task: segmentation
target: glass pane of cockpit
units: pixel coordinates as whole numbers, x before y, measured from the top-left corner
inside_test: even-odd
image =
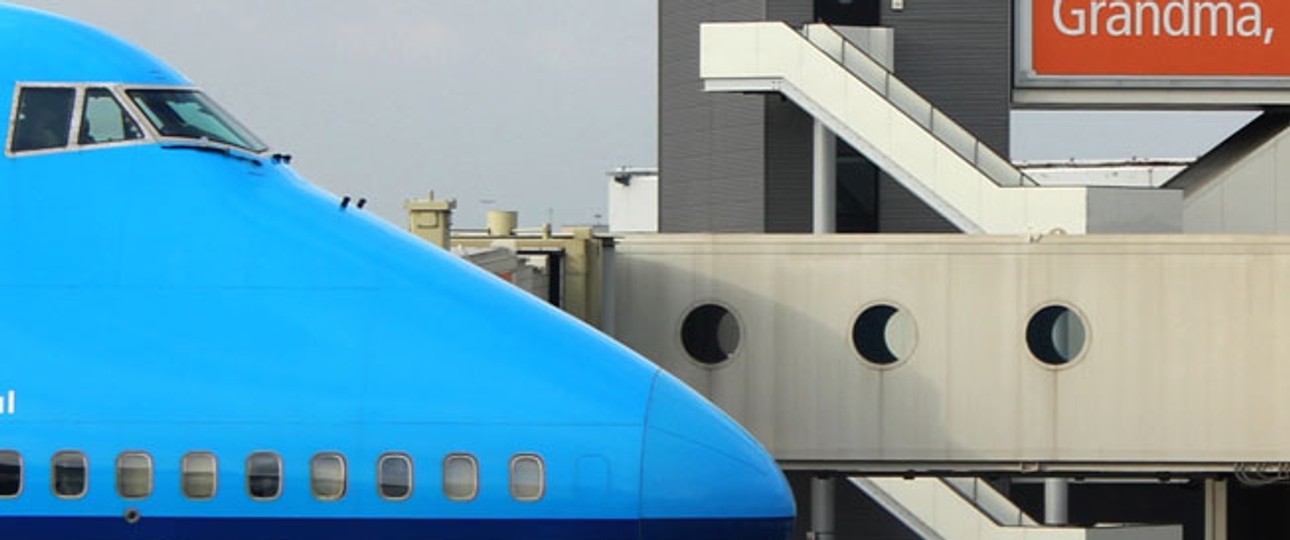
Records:
[[[71,88],[22,88],[20,93],[10,148],[12,152],[22,152],[66,147],[69,142],[75,90]]]
[[[79,145],[87,145],[102,144],[141,139],[143,135],[138,126],[108,89],[101,88],[91,88],[86,91],[78,140]]]
[[[261,152],[268,149],[263,143],[201,92],[190,90],[128,90],[127,95],[139,108],[162,136],[202,140],[234,146],[255,152]]]

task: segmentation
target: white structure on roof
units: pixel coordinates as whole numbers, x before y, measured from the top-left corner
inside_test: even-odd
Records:
[[[609,222],[608,233],[613,234],[638,233],[656,233],[659,229],[659,175],[657,169],[623,167],[606,174],[609,178],[607,185]]]
[[[1203,157],[1191,168],[1179,175],[1166,186],[1184,191],[1184,231],[1190,233],[1290,234],[1290,189],[1284,188],[1290,181],[1290,113],[1274,110],[1265,113]]]

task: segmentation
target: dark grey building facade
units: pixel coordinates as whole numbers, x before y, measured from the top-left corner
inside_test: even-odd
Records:
[[[815,21],[858,26],[885,26],[895,29],[896,74],[1002,155],[1008,155],[1011,78],[1011,1],[911,0],[899,11],[892,11],[890,0],[659,0],[660,92],[660,227],[663,232],[810,232],[812,220],[812,118],[779,95],[704,94],[699,76],[699,26],[704,22],[777,20],[796,26]],[[838,143],[838,232],[952,232],[953,226],[844,143]]]

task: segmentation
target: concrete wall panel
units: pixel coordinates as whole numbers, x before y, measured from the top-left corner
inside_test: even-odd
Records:
[[[1185,171],[1182,175],[1190,175],[1192,182],[1180,182],[1188,188],[1183,205],[1183,224],[1185,233],[1290,234],[1290,129],[1286,129],[1284,116],[1265,114],[1201,160],[1192,171]]]

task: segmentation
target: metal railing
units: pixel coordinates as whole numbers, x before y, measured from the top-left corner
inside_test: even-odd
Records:
[[[801,31],[808,42],[832,59],[855,78],[891,103],[895,108],[980,171],[997,185],[1007,187],[1038,186],[1036,182],[1014,166],[914,90],[905,84],[885,67],[830,26],[823,24],[810,24]]]
[[[1035,527],[1039,524],[1018,507],[1010,500],[980,478],[942,478],[941,481],[998,525],[1009,527]]]

